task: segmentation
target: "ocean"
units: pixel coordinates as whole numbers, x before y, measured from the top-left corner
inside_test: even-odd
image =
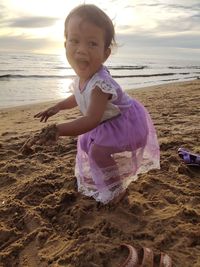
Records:
[[[66,61],[64,55],[30,54],[19,54],[2,53],[0,56],[0,108],[12,107],[37,103],[65,98],[70,94],[68,87],[75,74]],[[112,75],[124,90],[138,88],[160,84],[174,82],[190,80],[200,77],[200,60],[192,61],[176,59],[138,58],[134,56],[127,58],[114,55],[105,63]]]

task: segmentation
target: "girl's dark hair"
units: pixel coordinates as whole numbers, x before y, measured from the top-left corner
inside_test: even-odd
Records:
[[[114,27],[112,21],[101,9],[94,5],[90,4],[84,4],[78,6],[71,11],[67,17],[65,21],[65,36],[67,39],[67,28],[70,18],[74,16],[78,16],[82,18],[82,19],[92,23],[97,26],[105,30],[105,49],[110,48],[115,45],[116,45],[115,38],[115,32]]]

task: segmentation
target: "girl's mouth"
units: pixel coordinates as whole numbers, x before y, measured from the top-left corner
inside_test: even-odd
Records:
[[[81,70],[83,70],[88,67],[89,63],[87,60],[78,59],[77,61],[76,59],[76,62],[78,66]]]

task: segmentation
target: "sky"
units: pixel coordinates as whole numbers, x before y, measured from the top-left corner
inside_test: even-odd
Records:
[[[87,3],[95,4],[105,11],[113,21],[115,27],[118,46],[117,52],[123,56],[129,57],[131,53],[138,56],[161,57],[173,57],[189,59],[196,59],[200,60],[200,0],[103,0],[92,0],[90,1],[76,0],[0,0],[0,53],[7,52],[11,52],[15,53],[20,52],[49,53],[58,54],[64,52],[63,41],[64,43],[64,21],[71,9],[80,4]]]

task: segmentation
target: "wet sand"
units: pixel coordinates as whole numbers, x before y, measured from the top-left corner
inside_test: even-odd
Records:
[[[61,138],[56,145],[47,147],[37,145],[33,151],[22,154],[20,149],[26,140],[46,125],[33,118],[33,115],[49,106],[49,103],[5,109],[0,110],[0,266],[11,267],[44,267],[48,266],[89,267],[116,267],[127,257],[127,251],[121,248],[119,244],[126,243],[139,248],[143,246],[152,248],[156,256],[162,251],[167,253],[173,258],[173,266],[182,267],[200,267],[200,169],[188,167],[182,162],[177,153],[179,146],[200,154],[200,80],[195,80],[182,83],[175,83],[129,91],[131,95],[142,102],[149,110],[157,130],[161,151],[161,168],[139,176],[138,180],[130,185],[127,195],[119,204],[102,205],[91,198],[85,197],[77,192],[76,179],[74,175],[74,166],[76,151],[76,137],[69,137]],[[74,119],[79,115],[78,109],[63,112],[49,119],[48,124]]]

